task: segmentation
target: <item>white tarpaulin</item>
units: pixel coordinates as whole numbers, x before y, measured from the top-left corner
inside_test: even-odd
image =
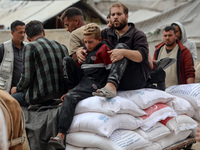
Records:
[[[200,32],[199,28],[200,20],[200,1],[198,0],[191,0],[188,2],[173,8],[149,19],[136,23],[136,26],[145,32],[150,32],[152,33],[158,30],[159,29],[163,29],[165,26],[170,25],[174,22],[181,22],[184,26],[186,30],[187,34],[187,36],[193,38],[200,37]]]
[[[187,2],[171,9],[167,11],[165,11],[149,19],[144,20],[136,23],[136,27],[140,29],[146,33],[148,39],[150,50],[151,55],[152,55],[155,49],[155,45],[156,45],[161,42],[162,42],[162,29],[166,26],[170,25],[174,22],[178,22],[182,23],[185,28],[187,37],[192,40],[196,43],[198,56],[198,62],[200,59],[200,26],[199,28],[200,22],[200,1],[198,0],[191,0]]]
[[[79,1],[80,0],[75,0],[55,1],[17,1],[5,0],[1,0],[0,3],[0,24],[5,26],[4,27],[4,28],[8,28],[13,21],[16,20],[20,20],[26,23],[32,20],[39,20],[42,22],[43,22],[55,16],[64,10],[68,7]]]

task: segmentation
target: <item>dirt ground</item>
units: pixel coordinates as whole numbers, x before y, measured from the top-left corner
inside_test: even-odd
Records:
[[[192,149],[196,150],[200,150],[200,142],[196,142],[198,143],[193,144]]]

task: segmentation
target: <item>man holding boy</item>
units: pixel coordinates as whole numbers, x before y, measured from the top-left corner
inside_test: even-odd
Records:
[[[111,45],[114,49],[110,51],[111,55],[112,67],[110,73],[108,77],[108,81],[105,87],[101,89],[98,89],[94,95],[103,96],[109,98],[116,96],[116,90],[128,90],[139,89],[144,87],[151,71],[148,60],[149,51],[148,46],[146,35],[141,31],[137,29],[133,23],[128,23],[128,9],[125,5],[120,2],[118,2],[111,5],[110,10],[110,15],[112,26],[113,27],[104,29],[101,33],[102,39],[106,39]],[[77,51],[77,57],[79,62],[82,63],[84,60],[83,54],[86,51]],[[126,44],[126,46],[119,48],[116,46],[118,43],[122,43]],[[124,64],[127,62],[127,67],[125,64],[123,68],[121,68],[120,64]],[[122,63],[115,63],[119,61]],[[126,70],[123,73],[122,70]]]
[[[80,100],[82,100],[88,97],[92,96],[92,92],[95,92],[99,88],[103,87],[106,83],[111,63],[110,55],[107,51],[111,51],[106,42],[102,41],[100,29],[97,24],[92,23],[88,24],[84,27],[83,33],[84,41],[87,53],[86,58],[80,69],[77,64],[73,60],[73,59],[69,57],[65,57],[64,59],[67,63],[66,67],[68,79],[70,83],[67,84],[69,89],[71,89],[66,95],[62,105],[60,116],[59,118],[58,133],[56,137],[50,139],[49,143],[53,146],[59,149],[64,149],[65,147],[63,142],[65,138],[67,132],[72,122],[76,106]],[[77,81],[78,79],[79,83],[76,83],[71,81]]]

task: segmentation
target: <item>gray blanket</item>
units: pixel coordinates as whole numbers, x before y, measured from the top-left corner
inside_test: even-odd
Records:
[[[22,107],[22,110],[25,116],[26,124],[26,128],[27,136],[29,141],[30,149],[33,150],[55,150],[55,148],[47,144],[50,138],[50,137],[55,136],[57,135],[57,131],[59,112],[60,114],[61,107],[57,105],[53,106],[40,106],[36,105],[26,108],[27,107]]]

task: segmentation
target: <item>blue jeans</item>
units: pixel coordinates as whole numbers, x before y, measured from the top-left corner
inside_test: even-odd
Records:
[[[24,106],[27,105],[27,104],[23,97],[24,93],[25,92],[21,92],[17,93],[10,95],[17,100],[19,102],[20,106]]]

